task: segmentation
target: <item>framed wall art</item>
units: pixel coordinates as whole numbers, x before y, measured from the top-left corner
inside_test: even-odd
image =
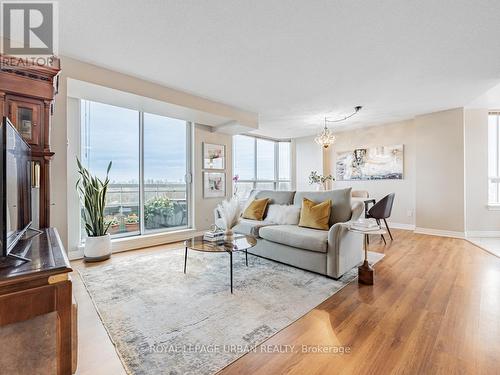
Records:
[[[203,172],[203,194],[204,198],[216,198],[225,197],[226,193],[226,189],[225,172]]]
[[[221,170],[225,169],[225,145],[207,143],[203,143],[203,169],[216,169]]]

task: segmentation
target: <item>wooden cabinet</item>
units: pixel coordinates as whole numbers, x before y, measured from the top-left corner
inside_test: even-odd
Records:
[[[53,228],[47,228],[39,235],[21,239],[11,252],[32,260],[23,264],[22,261],[6,258],[0,259],[0,345],[8,355],[3,355],[0,359],[0,374],[45,374],[70,375],[76,371],[77,348],[76,333],[76,312],[72,296],[72,284],[69,274],[72,270],[57,231]],[[33,342],[31,350],[25,347],[26,342]]]
[[[60,72],[59,59],[53,58],[54,66],[40,66],[27,64],[12,57],[6,58],[0,54],[1,63],[0,70],[0,116],[8,116],[26,141],[31,145],[33,161],[40,165],[40,180],[38,205],[40,210],[34,220],[40,228],[50,227],[50,162],[54,154],[51,150],[50,141],[51,115],[58,84],[58,76]]]
[[[43,100],[39,100],[10,95],[6,95],[6,103],[8,110],[8,116],[19,132],[28,143],[34,148],[39,148],[41,144],[43,127],[43,118],[42,114],[44,105]]]

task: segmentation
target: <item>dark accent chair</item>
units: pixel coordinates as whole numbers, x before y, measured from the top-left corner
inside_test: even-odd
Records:
[[[390,217],[391,215],[395,194],[391,193],[375,203],[375,200],[365,201],[365,218],[374,218],[380,226],[380,220],[384,221],[386,227],[391,240],[392,242],[393,237],[389,227],[387,223],[386,219]],[[382,234],[382,238],[385,244],[386,244],[385,238]],[[368,207],[371,202],[374,205],[370,208]]]

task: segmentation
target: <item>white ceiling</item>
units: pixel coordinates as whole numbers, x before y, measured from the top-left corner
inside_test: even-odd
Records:
[[[347,114],[356,105],[364,105],[364,110],[350,121],[341,124],[341,128],[371,125],[409,118],[419,114],[466,105],[500,81],[500,0],[392,0],[369,1],[355,0],[164,0],[148,1],[116,0],[64,0],[59,2],[60,54],[89,62],[258,113],[261,134],[277,137],[292,137],[314,134],[322,127],[322,117]]]
[[[486,108],[497,111],[500,110],[500,84],[492,88],[471,102],[465,107],[469,108]]]

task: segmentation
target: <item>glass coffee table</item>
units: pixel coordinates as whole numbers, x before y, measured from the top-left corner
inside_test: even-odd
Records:
[[[248,267],[248,255],[247,250],[256,245],[257,241],[254,237],[246,235],[234,235],[232,241],[226,241],[222,240],[213,242],[204,240],[202,236],[197,236],[187,240],[184,243],[185,247],[184,268],[184,273],[186,273],[188,249],[202,252],[213,253],[222,253],[226,252],[229,254],[230,262],[230,285],[231,293],[233,293],[233,252],[241,251],[245,251],[245,262]]]

